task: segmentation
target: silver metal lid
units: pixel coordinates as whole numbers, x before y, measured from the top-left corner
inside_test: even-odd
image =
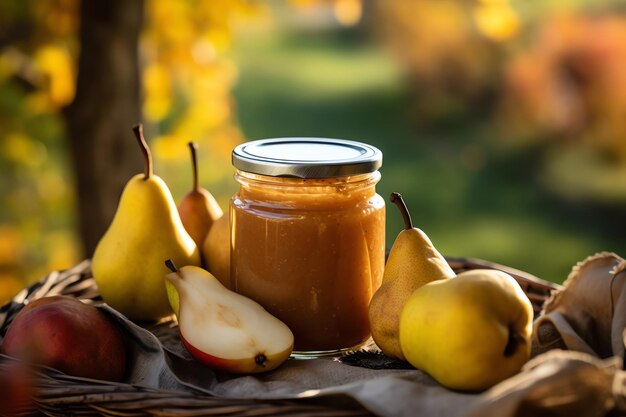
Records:
[[[346,176],[370,173],[379,169],[382,164],[382,152],[374,146],[358,142],[338,139],[314,138],[278,138],[252,141],[237,146],[232,153],[232,164],[239,170],[251,173],[277,177],[318,178],[325,178]]]

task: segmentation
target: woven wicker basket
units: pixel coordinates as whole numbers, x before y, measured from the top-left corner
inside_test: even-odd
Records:
[[[40,368],[36,374],[35,395],[34,402],[17,415],[41,414],[51,416],[86,415],[127,416],[206,416],[210,415],[239,416],[262,416],[287,415],[310,416],[356,416],[371,415],[368,411],[353,402],[334,401],[326,403],[317,399],[305,400],[257,400],[224,398],[186,392],[151,389],[127,384],[73,377],[48,368]],[[90,273],[90,261],[85,261],[69,270],[52,272],[37,283],[23,290],[10,302],[0,308],[0,336],[4,335],[13,318],[26,302],[46,296],[62,294],[76,297],[89,303],[101,303],[95,283]],[[461,258],[448,258],[449,263],[457,273],[467,270],[483,268],[502,270],[512,275],[520,284],[532,303],[536,314],[540,311],[542,304],[559,286],[518,270],[477,259]],[[8,371],[14,364],[11,358],[0,354],[0,373]]]

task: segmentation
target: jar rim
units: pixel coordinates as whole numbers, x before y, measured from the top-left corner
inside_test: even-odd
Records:
[[[377,171],[382,165],[382,152],[377,148],[371,145],[354,141],[340,139],[301,137],[288,137],[257,140],[244,143],[236,147],[232,153],[232,164],[239,170],[251,173],[275,177],[316,178],[329,178],[371,173]]]

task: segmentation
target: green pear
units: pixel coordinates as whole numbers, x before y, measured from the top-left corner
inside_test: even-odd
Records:
[[[206,189],[200,187],[198,179],[197,148],[197,144],[190,141],[189,146],[191,154],[193,173],[193,187],[191,191],[185,195],[178,205],[178,209],[183,225],[198,247],[201,248],[212,226],[216,220],[223,216],[223,212],[216,200]]]
[[[391,249],[386,265],[381,286],[374,294],[369,306],[369,313],[370,329],[375,342],[387,356],[404,359],[399,342],[399,329],[400,315],[406,301],[416,289],[430,282],[454,277],[456,275],[445,259],[436,249],[427,235],[421,230],[413,226],[410,214],[400,194],[392,192],[390,200],[398,206],[403,216],[406,228],[400,232]]]
[[[492,270],[473,270],[461,273],[454,279],[431,282],[416,290],[405,304],[400,321],[400,344],[406,358],[413,366],[428,373],[441,384],[452,389],[472,391],[484,390],[517,373],[530,357],[533,310],[531,303],[515,279],[502,271]]]
[[[151,155],[142,133],[142,125],[137,125],[133,130],[145,157],[145,173],[133,176],[127,184],[121,196],[113,221],[97,246],[92,259],[92,272],[101,295],[105,302],[131,319],[137,321],[158,319],[172,313],[166,289],[165,275],[169,272],[163,263],[163,259],[171,259],[184,265],[200,265],[200,258],[198,248],[183,226],[170,191],[164,181],[153,173]]]

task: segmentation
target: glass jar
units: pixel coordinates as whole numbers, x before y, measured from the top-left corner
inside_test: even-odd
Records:
[[[381,283],[384,267],[385,241],[385,202],[374,190],[381,174],[377,171],[382,163],[382,155],[378,149],[361,143],[331,139],[288,138],[248,142],[233,150],[233,163],[237,170],[235,176],[240,185],[239,192],[232,197],[230,206],[231,224],[231,287],[237,292],[253,299],[288,325],[294,334],[296,354],[320,356],[353,348],[369,339],[368,307],[370,299]]]

